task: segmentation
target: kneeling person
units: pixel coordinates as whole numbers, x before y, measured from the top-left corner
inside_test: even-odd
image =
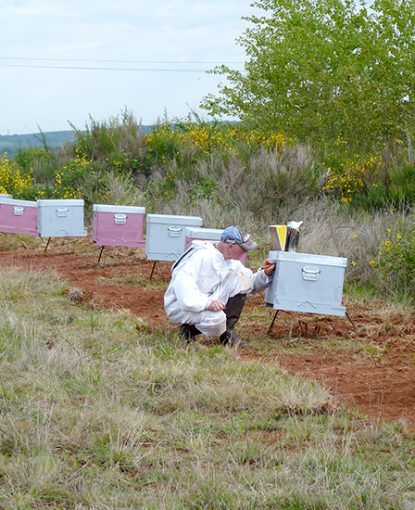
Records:
[[[180,335],[190,342],[199,333],[209,336],[217,336],[223,344],[235,345],[240,343],[240,339],[233,330],[241,314],[247,294],[256,292],[263,289],[269,285],[276,264],[266,260],[261,269],[254,273],[243,265],[240,260],[247,252],[256,248],[257,244],[237,226],[229,226],[221,233],[221,240],[217,242],[205,241],[194,241],[191,246],[172,266],[172,278],[164,297],[164,307],[167,315],[172,323],[180,325]]]

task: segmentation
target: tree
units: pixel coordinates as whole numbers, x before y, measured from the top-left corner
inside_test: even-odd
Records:
[[[219,86],[219,95],[208,95],[201,104],[214,116],[230,115],[238,117],[250,126],[268,131],[280,130],[303,141],[318,142],[320,146],[342,141],[354,150],[362,151],[371,149],[394,137],[401,137],[403,132],[412,134],[414,124],[415,58],[415,4],[413,0],[376,0],[367,5],[362,1],[343,0],[258,0],[252,5],[263,10],[265,15],[247,17],[252,25],[238,40],[248,56],[243,72],[219,65],[213,72],[224,75],[228,82]]]

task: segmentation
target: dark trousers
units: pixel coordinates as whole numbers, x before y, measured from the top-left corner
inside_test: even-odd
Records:
[[[237,294],[229,299],[224,310],[226,317],[226,327],[227,331],[233,330],[235,326],[239,319],[243,309],[245,302],[246,298],[246,294]]]

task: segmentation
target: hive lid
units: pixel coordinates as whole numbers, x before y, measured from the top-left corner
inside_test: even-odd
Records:
[[[36,201],[32,201],[17,199],[1,197],[0,195],[0,204],[20,206],[33,207],[37,207],[37,203]]]
[[[268,257],[277,262],[294,262],[307,264],[326,265],[334,266],[339,267],[347,267],[347,258],[315,254],[310,254],[298,252],[270,251]]]
[[[93,204],[93,211],[96,212],[122,213],[134,213],[145,214],[145,207],[135,206],[118,205],[98,204]]]
[[[153,214],[147,214],[147,223],[159,223],[169,225],[182,225],[180,226],[190,225],[201,226],[203,222],[202,217],[188,216],[175,215]]]
[[[196,238],[211,239],[211,238],[216,240],[219,239],[224,229],[216,229],[197,227],[186,227],[185,232],[186,237]]]
[[[40,207],[50,206],[55,207],[63,207],[80,206],[84,206],[84,200],[80,199],[39,199],[37,202]]]

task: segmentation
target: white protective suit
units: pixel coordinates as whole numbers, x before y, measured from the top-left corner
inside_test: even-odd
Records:
[[[254,273],[243,265],[239,260],[226,259],[211,241],[194,241],[191,247],[178,262],[173,265],[172,278],[164,297],[164,307],[167,315],[172,323],[179,324],[194,324],[200,332],[208,336],[219,336],[226,331],[226,314],[222,311],[211,311],[206,309],[212,300],[220,300],[225,303],[232,297],[240,293],[245,294],[258,291],[268,286],[271,280],[262,269]]]

